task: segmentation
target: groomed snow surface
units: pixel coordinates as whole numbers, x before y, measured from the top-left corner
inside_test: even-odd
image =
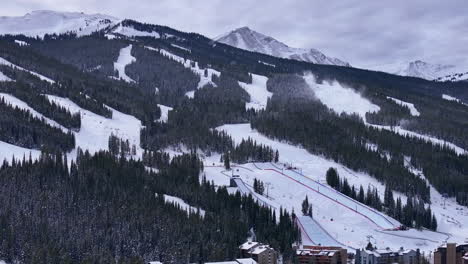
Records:
[[[118,78],[130,83],[135,83],[135,81],[128,76],[125,72],[125,70],[126,66],[136,61],[136,58],[131,55],[132,46],[130,43],[130,45],[120,50],[119,56],[116,62],[114,62],[114,68],[118,73],[119,77]]]
[[[272,93],[267,90],[267,84],[268,78],[264,76],[254,74],[250,74],[252,75],[252,83],[250,84],[239,82],[239,84],[250,96],[250,102],[246,104],[246,108],[249,109],[261,110],[266,108],[267,100],[272,97]]]
[[[391,100],[400,105],[405,107],[409,108],[411,116],[420,116],[420,112],[415,108],[414,104],[403,101],[395,98],[389,97],[386,98],[390,100]]]
[[[141,121],[137,119],[133,116],[122,113],[112,108],[108,107],[113,112],[112,119],[109,119],[82,108],[77,105],[69,99],[51,95],[47,95],[48,99],[65,108],[74,113],[81,113],[81,128],[79,132],[74,132],[76,142],[76,146],[84,150],[88,150],[91,154],[103,150],[108,150],[108,140],[111,134],[112,134],[124,140],[128,140],[131,146],[136,145],[136,158],[141,157],[143,151],[140,146],[140,130],[142,127]],[[73,150],[70,154],[72,160],[76,154],[76,150]]]
[[[183,200],[180,198],[173,196],[171,196],[164,194],[164,198],[166,203],[171,203],[179,206],[180,208],[188,213],[191,212],[191,213],[195,213],[198,211],[199,211],[201,216],[204,217],[206,212],[202,209],[194,207],[188,204]]]
[[[161,115],[159,119],[156,121],[163,122],[167,122],[168,120],[168,115],[169,111],[172,111],[173,109],[174,108],[170,107],[164,105],[158,104],[158,108],[159,107],[161,111]]]
[[[446,202],[451,209],[440,212],[439,209],[434,210],[435,204],[442,204],[437,195],[433,195],[433,208],[438,219],[440,232],[450,232],[451,235],[423,230],[391,231],[385,229],[399,225],[397,221],[370,209],[352,210],[352,206],[344,206],[354,202],[354,206],[364,206],[352,201],[347,201],[340,205],[347,198],[338,193],[334,193],[326,183],[326,171],[331,167],[336,168],[340,176],[347,179],[355,188],[362,184],[366,190],[368,186],[377,188],[381,197],[385,187],[367,174],[353,171],[340,164],[316,155],[311,154],[302,148],[268,138],[251,129],[249,124],[223,125],[216,129],[226,131],[238,143],[243,139],[251,138],[257,142],[279,150],[280,156],[280,163],[251,163],[233,166],[234,172],[248,185],[252,185],[255,178],[263,181],[268,188],[268,198],[264,195],[266,201],[273,205],[277,205],[300,214],[302,201],[307,196],[313,207],[314,220],[321,226],[323,230],[314,225],[305,227],[308,231],[303,235],[309,235],[315,244],[326,244],[333,239],[350,247],[357,248],[365,247],[368,240],[367,236],[371,236],[372,243],[379,248],[389,247],[393,249],[397,249],[402,246],[406,248],[419,248],[427,253],[446,240],[462,243],[467,234],[455,230],[466,230],[468,223],[468,208],[457,205],[453,200]],[[223,174],[224,169],[219,161],[219,155],[206,158],[205,175],[208,180],[213,181],[217,185],[229,185],[229,177]],[[288,170],[284,168],[284,164],[298,168],[295,170]],[[395,196],[405,198],[402,194],[395,193]]]
[[[343,112],[347,114],[356,114],[365,119],[365,114],[368,112],[379,112],[380,107],[372,103],[354,90],[353,89],[344,87],[336,81],[330,83],[325,81],[321,84],[317,83],[314,75],[310,73],[306,73],[303,78],[313,91],[318,99],[325,105],[339,114]]]

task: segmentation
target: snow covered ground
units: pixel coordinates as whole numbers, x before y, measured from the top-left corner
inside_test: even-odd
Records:
[[[44,81],[46,81],[53,84],[55,81],[49,78],[35,72],[33,72],[18,66],[0,57],[0,65],[4,65],[23,71],[25,71],[39,78]]]
[[[19,99],[9,94],[4,93],[0,93],[0,99],[3,99],[2,98],[13,107],[17,107],[20,109],[29,111],[32,115],[32,116],[36,117],[40,119],[44,119],[49,125],[62,129],[62,131],[67,132],[68,132],[68,129],[59,124],[55,121],[44,116],[32,108],[26,103]]]
[[[351,184],[357,187],[362,184],[365,188],[369,185],[378,189],[380,194],[383,195],[384,186],[365,173],[352,171],[340,164],[316,155],[311,154],[302,148],[283,142],[270,139],[251,129],[249,124],[237,124],[235,125],[226,125],[216,128],[220,130],[224,130],[233,137],[234,142],[238,142],[249,137],[260,143],[267,145],[279,150],[280,156],[280,164],[262,163],[251,163],[234,166],[235,174],[239,175],[246,184],[252,185],[255,178],[263,181],[268,188],[269,200],[282,207],[300,214],[302,201],[307,196],[313,207],[314,218],[334,239],[351,247],[356,248],[364,248],[370,235],[373,244],[380,248],[390,247],[397,250],[402,245],[406,248],[420,248],[427,253],[447,239],[461,243],[465,238],[462,233],[456,231],[457,226],[450,221],[462,223],[463,229],[468,220],[463,214],[468,214],[467,208],[452,203],[450,207],[452,211],[445,211],[446,218],[437,212],[441,232],[453,232],[449,235],[425,230],[389,231],[379,227],[368,218],[378,219],[376,213],[360,214],[350,208],[337,203],[343,198],[336,194],[335,202],[317,191],[327,190],[325,177],[326,170],[331,167],[337,168],[340,177],[346,177]],[[216,185],[229,185],[229,177],[223,174],[223,168],[218,156],[206,157],[205,175],[208,180],[213,180]],[[295,171],[281,169],[282,163],[299,168]],[[323,232],[313,238],[315,243],[327,242],[319,237],[324,236]],[[382,217],[379,224],[390,226]],[[394,225],[398,223],[389,217],[384,217]],[[433,209],[438,198],[433,196]],[[404,195],[395,192],[395,197]],[[448,225],[443,224],[444,220]]]
[[[388,97],[387,95],[387,99],[389,99],[402,106],[407,107],[408,107],[412,116],[420,116],[420,112],[418,111],[414,105],[414,104],[403,101],[392,97]]]
[[[12,80],[1,72],[0,73],[0,82],[3,81],[12,81]]]
[[[172,111],[173,109],[174,108],[170,107],[164,105],[158,104],[158,108],[159,107],[161,111],[161,115],[159,119],[156,121],[163,122],[167,122],[168,120],[168,115],[169,111]]]
[[[460,103],[464,105],[468,106],[468,104],[463,102],[459,99],[455,97],[449,96],[451,95],[443,94],[442,97],[443,99],[451,101],[456,101],[454,102]]]
[[[164,198],[167,204],[168,203],[172,203],[180,206],[180,208],[188,213],[190,212],[195,213],[199,210],[202,217],[204,217],[206,212],[205,211],[205,210],[195,207],[192,206],[188,204],[183,200],[180,198],[173,196],[171,196],[164,194]]]
[[[112,134],[124,140],[129,140],[131,146],[136,145],[136,158],[141,157],[143,151],[140,146],[140,130],[142,127],[141,121],[137,119],[133,116],[122,113],[112,108],[108,107],[113,113],[112,119],[109,119],[82,108],[77,105],[69,99],[51,95],[47,95],[48,99],[69,110],[70,112],[75,113],[79,112],[81,115],[81,128],[79,132],[74,132],[75,134],[76,146],[93,153],[103,150],[108,150],[108,138]],[[76,155],[76,150],[73,150],[70,154],[70,159],[74,159]]]
[[[365,120],[365,113],[370,112],[378,112],[380,107],[372,103],[363,97],[353,89],[341,86],[338,82],[318,84],[316,83],[315,78],[312,74],[306,74],[304,77],[305,80],[312,89],[319,100],[337,113],[357,114]],[[421,134],[398,127],[392,127],[388,126],[376,125],[365,122],[366,125],[371,126],[375,128],[388,130],[403,136],[409,136],[422,139],[437,145],[447,146],[459,154],[468,153],[464,149],[444,140]],[[417,116],[420,114],[413,104],[390,97],[388,98],[402,105],[408,106],[412,115]]]
[[[126,66],[136,61],[136,58],[131,55],[132,46],[130,43],[130,45],[126,47],[121,49],[120,52],[119,56],[116,62],[114,62],[114,69],[118,71],[119,77],[119,79],[121,79],[127,82],[135,83],[135,81],[128,76],[125,72],[125,70]]]
[[[250,96],[250,102],[246,104],[246,108],[249,109],[261,110],[266,108],[267,100],[272,97],[272,93],[267,90],[267,84],[268,78],[260,75],[252,74],[252,83],[250,84],[239,82],[239,84]]]
[[[29,44],[27,42],[19,40],[15,40],[14,42],[20,46],[29,46]]]
[[[297,222],[299,227],[303,233],[303,238],[306,238],[306,241],[303,241],[303,243],[308,242],[314,245],[332,246],[341,247],[345,247],[347,246],[339,242],[329,233],[317,222],[312,218],[308,216],[304,216],[300,215],[297,219]],[[356,249],[350,248],[346,249],[353,251]]]
[[[120,23],[119,26],[111,32],[116,33],[129,37],[149,37],[160,38],[160,34],[157,32],[151,32],[141,31],[137,30],[132,27],[128,26],[122,26]]]
[[[325,81],[321,84],[317,83],[314,74],[308,73],[303,76],[305,80],[320,101],[328,107],[338,113],[357,114],[364,119],[367,112],[379,112],[380,107],[372,103],[354,90],[353,89],[344,87],[339,83],[335,81],[331,83]]]
[[[22,34],[28,36],[34,37],[38,36],[42,38],[46,34],[60,34],[70,32],[74,32],[79,36],[89,35],[94,32],[107,27],[113,25],[119,21],[117,18],[100,14],[86,14],[79,12],[59,12],[47,10],[40,10],[31,12],[23,16],[13,17],[0,17],[0,34],[8,34],[15,35]]]
[[[17,146],[1,141],[0,142],[0,162],[6,161],[10,162],[15,158],[16,160],[21,159],[23,159],[23,157],[29,158],[30,155],[33,160],[39,159],[41,152],[38,150],[29,149]]]

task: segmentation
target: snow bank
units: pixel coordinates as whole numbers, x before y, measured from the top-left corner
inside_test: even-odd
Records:
[[[76,146],[84,150],[87,150],[92,154],[101,150],[108,150],[108,140],[111,134],[112,134],[124,140],[129,140],[130,144],[136,146],[136,158],[140,158],[143,152],[140,146],[140,131],[142,127],[141,121],[137,119],[133,116],[122,113],[112,108],[108,107],[113,112],[112,119],[109,119],[82,108],[77,105],[69,99],[51,95],[47,95],[48,99],[65,108],[74,113],[81,113],[81,128],[79,132],[74,132],[76,142]],[[76,149],[69,154],[73,160],[76,154]]]
[[[408,107],[412,116],[420,116],[420,112],[415,108],[414,104],[403,101],[395,98],[389,97],[387,95],[387,99],[389,99],[402,106],[407,107]]]
[[[68,129],[59,124],[55,121],[44,116],[32,108],[26,103],[19,99],[11,95],[4,93],[0,93],[0,99],[3,99],[2,98],[8,103],[12,105],[12,107],[17,107],[20,109],[28,111],[35,117],[41,119],[45,119],[46,123],[54,127],[56,127],[60,129],[65,132],[68,132]]]
[[[0,65],[5,65],[13,68],[16,69],[23,71],[25,71],[35,76],[44,81],[46,81],[53,84],[55,81],[49,78],[37,73],[27,70],[12,63],[0,57]]]
[[[161,115],[160,118],[156,121],[163,122],[167,122],[168,120],[168,112],[173,110],[173,108],[171,107],[166,106],[159,104],[158,103],[158,107],[159,107],[161,111]]]
[[[261,110],[266,108],[267,100],[272,97],[272,93],[267,90],[267,84],[268,78],[260,75],[252,74],[252,83],[250,84],[239,82],[239,84],[250,96],[250,102],[246,104],[246,108],[249,109]]]
[[[309,73],[304,76],[306,82],[314,92],[317,98],[328,107],[338,113],[357,114],[364,119],[367,112],[379,112],[380,107],[372,103],[353,89],[344,87],[339,83],[335,81],[331,83],[325,82],[322,84],[317,83],[313,74]]]
[[[183,200],[177,197],[164,194],[164,198],[167,204],[168,203],[172,203],[180,206],[180,208],[188,213],[190,212],[195,213],[199,210],[202,217],[204,217],[206,212],[202,209],[194,207],[188,204]]]
[[[130,64],[136,61],[136,58],[131,55],[132,46],[130,43],[130,45],[126,47],[121,49],[120,52],[118,59],[114,64],[114,69],[118,71],[119,77],[119,79],[121,79],[127,82],[135,83],[135,81],[128,76],[125,72],[125,67]]]

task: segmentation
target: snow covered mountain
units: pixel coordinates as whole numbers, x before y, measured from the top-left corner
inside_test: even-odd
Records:
[[[454,65],[433,64],[419,60],[415,60],[417,61],[404,62],[389,64],[375,66],[369,68],[373,70],[381,71],[403,76],[417,77],[429,80],[446,81],[458,81],[468,79],[468,74],[464,73],[468,70]]]
[[[78,36],[88,35],[94,32],[115,24],[121,20],[111,16],[99,14],[86,14],[79,12],[61,12],[45,10],[41,10],[39,11],[34,11],[23,16],[14,17],[0,16],[0,35],[9,34],[22,34],[33,37],[37,36],[42,37],[46,34],[73,32],[77,33]]]
[[[255,31],[247,27],[242,27],[215,38],[216,41],[242,49],[266,54],[278,57],[298,60],[320,64],[324,64],[344,66],[350,66],[350,64],[336,58],[330,57],[315,49],[305,49],[289,47],[289,46],[271,37]]]

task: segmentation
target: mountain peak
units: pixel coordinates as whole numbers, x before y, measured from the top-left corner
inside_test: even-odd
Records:
[[[9,34],[13,35],[22,34],[28,36],[35,37],[37,36],[42,37],[46,34],[60,34],[70,32],[74,32],[80,36],[87,35],[116,23],[121,20],[111,16],[99,14],[86,14],[82,12],[65,12],[49,10],[37,10],[26,14],[23,16],[0,17],[0,35]]]
[[[330,57],[315,49],[308,49],[294,48],[287,45],[270,36],[265,35],[254,30],[246,26],[244,26],[233,30],[214,39],[222,43],[242,49],[265,54],[277,57],[285,58],[321,64],[337,65],[342,66],[350,66],[349,63]]]

